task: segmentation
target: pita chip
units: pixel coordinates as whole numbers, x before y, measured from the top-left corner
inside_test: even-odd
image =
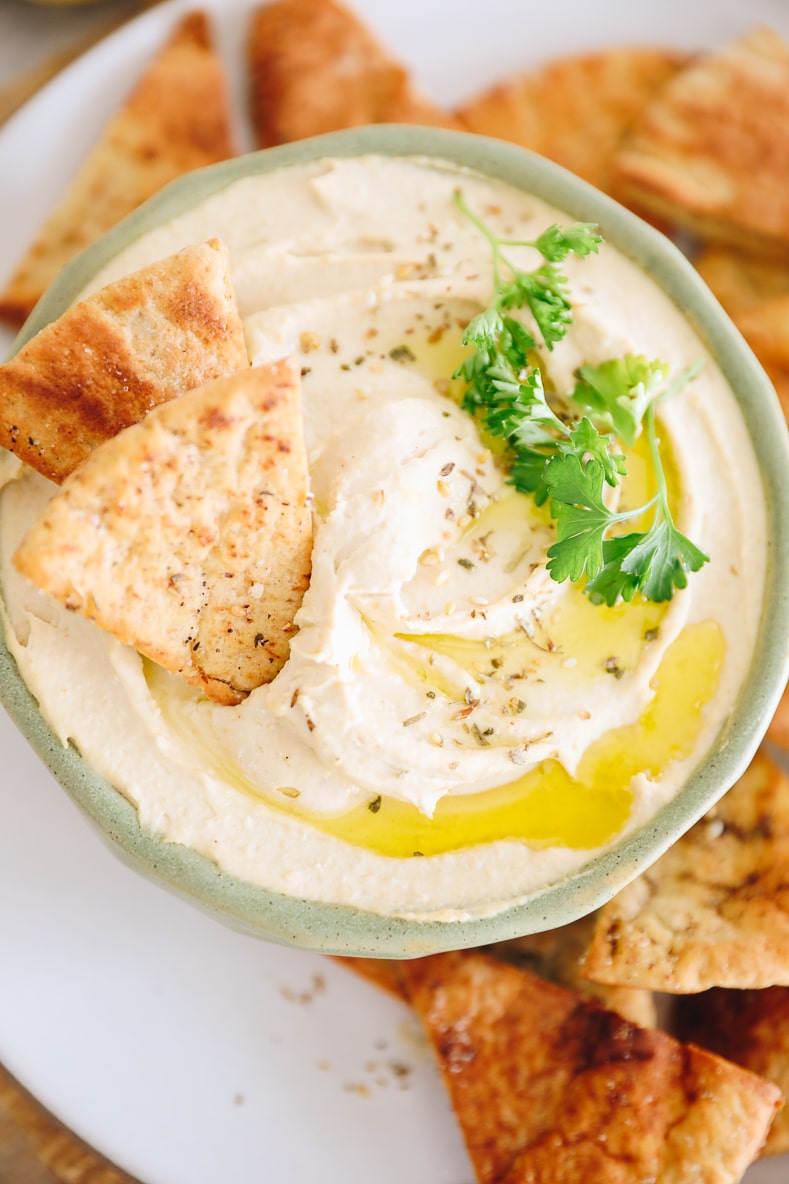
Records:
[[[402,965],[400,961],[376,958],[335,956],[335,960],[354,972],[388,993],[406,1002],[408,998],[402,971]]]
[[[741,779],[705,817],[684,835],[658,861],[602,908],[585,966],[585,975],[597,981],[677,993],[696,993],[714,986],[754,988],[789,984],[789,887],[784,870],[789,859],[789,776],[761,751]]]
[[[312,537],[298,367],[289,359],[265,368],[248,369],[194,390],[152,411],[146,418],[97,448],[54,496],[14,557],[18,568],[40,588],[222,704],[238,703],[252,689],[272,679],[287,659],[296,613],[309,581]]]
[[[759,990],[738,990],[714,989],[694,996],[685,996],[678,1000],[674,1018],[676,1029],[681,1038],[703,1047],[745,1068],[774,1083],[785,1097],[789,1097],[789,987],[778,986]],[[789,1109],[784,1107],[776,1116],[770,1129],[762,1154],[773,1155],[789,1151]]]
[[[596,53],[558,58],[534,72],[501,83],[463,107],[458,113],[462,123],[472,132],[511,141],[552,159],[603,190],[611,189],[610,171],[614,152],[651,97],[687,60],[685,55],[657,48],[623,47]]]
[[[766,738],[773,743],[789,751],[789,686],[784,692],[768,729]]]
[[[457,120],[414,90],[404,68],[389,56],[359,19],[335,0],[276,0],[255,10],[250,31],[249,48],[250,108],[258,146],[266,147],[345,128],[374,123],[404,123],[457,128]]]
[[[726,247],[711,247],[701,253],[695,264],[700,274],[731,317],[758,357],[776,389],[785,415],[789,422],[789,263],[759,258]]]
[[[233,156],[233,149],[222,64],[211,47],[207,18],[203,12],[192,12],[181,20],[167,44],[146,70],[122,108],[111,119],[87,159],[82,164],[60,204],[45,223],[0,296],[0,316],[17,326],[24,321],[62,266],[177,176]]]
[[[649,991],[617,987],[592,982],[583,976],[583,961],[594,932],[595,913],[568,925],[488,946],[485,951],[492,957],[525,969],[542,978],[594,998],[608,1008],[645,1027],[654,1027],[656,1020],[656,1012],[653,995]],[[407,1001],[408,995],[404,978],[404,962],[374,958],[355,958],[342,956],[335,959],[389,993]]]
[[[789,295],[789,264],[764,258],[724,246],[710,246],[701,251],[694,259],[694,264],[704,280],[728,313],[733,316],[739,314],[768,300]]]
[[[710,1184],[735,1184],[760,1149],[781,1096],[777,1087],[700,1049],[682,1045],[663,1032],[642,1029],[589,1000],[479,953],[437,955],[405,964],[410,996],[430,1036],[480,1184],[641,1184],[648,1179],[673,1184],[696,1178]]]
[[[723,49],[700,57],[669,81],[644,110],[637,125],[616,155],[613,183],[621,197],[705,237],[770,254],[789,255],[789,47],[774,31],[758,27]]]
[[[584,974],[584,960],[594,933],[597,913],[592,913],[567,925],[488,946],[488,951],[491,955],[520,967],[540,977],[594,999],[603,1006],[621,1015],[642,1027],[654,1027],[656,1023],[656,1009],[653,995],[651,991],[592,982]]]
[[[789,294],[769,299],[733,314],[734,321],[760,361],[777,392],[785,417],[789,422]]]
[[[92,452],[93,448],[140,419],[152,408],[192,388],[249,366],[243,331],[231,283],[227,248],[216,239],[184,250],[101,289],[40,331],[0,371],[0,444],[58,484]]]

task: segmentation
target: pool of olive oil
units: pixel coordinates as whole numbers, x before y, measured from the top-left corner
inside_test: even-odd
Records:
[[[589,746],[572,777],[557,760],[546,760],[518,779],[480,793],[446,796],[440,800],[432,818],[422,814],[417,807],[384,795],[356,805],[348,811],[327,815],[302,807],[295,786],[292,795],[282,788],[267,793],[254,785],[229,757],[221,757],[206,737],[189,728],[188,744],[216,775],[238,789],[343,841],[392,858],[425,857],[499,840],[514,840],[540,847],[552,845],[591,850],[613,838],[627,822],[633,801],[632,780],[639,772],[656,779],[674,762],[691,755],[701,728],[703,707],[715,695],[726,646],[719,624],[709,621],[687,625],[666,651],[650,685],[655,693],[637,722],[610,730]],[[171,726],[184,736],[185,720],[166,693],[155,666],[146,664],[148,683]],[[617,615],[622,609],[606,610]]]

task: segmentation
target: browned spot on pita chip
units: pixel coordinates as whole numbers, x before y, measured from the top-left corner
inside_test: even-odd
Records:
[[[657,862],[603,907],[584,972],[597,981],[679,993],[693,993],[715,986],[746,988],[789,984],[789,885],[784,868],[789,858],[789,778],[768,756],[759,753],[746,773],[713,810],[672,846]]]
[[[678,1033],[682,1039],[699,1045],[773,1082],[785,1096],[789,1097],[789,987],[774,987],[761,990],[738,990],[716,989],[696,995],[683,997],[677,1001],[675,1020]],[[789,1109],[785,1107],[775,1116],[763,1150],[766,1155],[778,1154],[789,1150]]]
[[[616,157],[614,183],[621,196],[706,237],[770,253],[789,254],[789,47],[773,31],[759,27],[720,51],[702,56],[670,80],[646,108],[632,135],[627,137]]]
[[[774,1086],[701,1050],[684,1046],[662,1032],[642,1029],[588,1000],[478,953],[440,955],[404,965],[412,1002],[422,1017],[435,1049],[480,1184],[643,1184],[645,1180],[680,1181],[696,1178],[719,1184],[735,1184],[758,1151],[781,1096]]]
[[[236,703],[257,686],[272,679],[287,659],[296,613],[310,579],[312,529],[297,366],[291,359],[265,368],[249,369],[192,391],[159,408],[94,451],[53,498],[14,557],[20,570],[44,591],[222,703]]]
[[[21,325],[62,266],[175,177],[234,155],[222,65],[210,45],[207,19],[201,11],[185,15],[171,38],[140,79],[126,103],[110,121],[92,151],[79,169],[59,207],[53,212],[17,268],[0,299],[0,315],[13,324]]]
[[[232,286],[226,248],[215,239],[205,244],[191,247],[105,287],[71,309],[32,338],[12,360],[0,367],[0,444],[58,484],[100,444],[140,419],[153,408],[187,390],[250,365]]]
[[[265,147],[344,128],[374,123],[407,123],[457,128],[457,120],[422,96],[411,86],[406,70],[388,55],[357,17],[334,0],[277,0],[254,11],[249,40],[250,108],[259,147]]]
[[[401,963],[386,959],[338,956],[335,960],[392,995],[407,1002],[408,998],[404,982]]]
[[[654,93],[688,60],[684,54],[653,48],[627,47],[554,60],[536,71],[500,84],[459,110],[461,121],[474,132],[515,142],[553,160],[602,189],[609,190],[611,163],[615,149]]]
[[[568,925],[489,946],[487,951],[493,956],[516,965],[556,984],[593,998],[602,1005],[643,1027],[654,1027],[656,1022],[655,1002],[651,991],[595,983],[584,976],[584,960],[594,933],[597,914],[593,913]]]

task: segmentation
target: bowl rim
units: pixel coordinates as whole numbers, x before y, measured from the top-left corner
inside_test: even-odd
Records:
[[[276,893],[228,874],[198,852],[147,832],[130,801],[84,762],[72,744],[65,748],[49,728],[5,643],[5,621],[0,629],[0,701],[46,765],[98,831],[127,864],[236,929],[253,936],[323,952],[384,957],[410,957],[493,942],[565,924],[605,902],[675,842],[745,771],[761,740],[789,676],[789,520],[789,435],[774,389],[749,347],[686,257],[662,234],[601,192],[559,166],[518,146],[468,133],[397,125],[380,125],[337,132],[238,157],[177,179],[130,215],[64,268],[32,313],[13,344],[11,355],[68,307],[107,263],[136,239],[240,179],[319,159],[375,155],[424,158],[472,170],[536,196],[579,220],[598,222],[605,238],[658,284],[685,316],[710,351],[734,391],[753,442],[762,477],[767,515],[767,560],[762,619],[750,668],[734,709],[709,752],[674,797],[640,827],[595,856],[577,872],[491,914],[452,921],[388,916],[347,906]]]

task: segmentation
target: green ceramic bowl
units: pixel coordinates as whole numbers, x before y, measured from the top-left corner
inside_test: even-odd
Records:
[[[182,846],[160,840],[145,831],[129,801],[89,768],[73,748],[64,748],[49,730],[4,644],[0,643],[0,699],[46,764],[113,849],[132,867],[245,933],[324,951],[399,957],[487,943],[566,923],[605,901],[675,841],[744,771],[762,737],[787,678],[789,622],[789,456],[786,428],[774,392],[755,358],[686,259],[665,237],[600,193],[552,163],[504,143],[458,133],[403,127],[375,127],[337,133],[236,159],[179,180],[142,207],[64,270],[36,309],[17,340],[16,348],[65,310],[96,274],[118,253],[137,238],[240,178],[315,159],[369,154],[431,157],[465,166],[529,192],[581,220],[599,223],[605,238],[648,273],[684,313],[709,348],[740,401],[747,427],[756,442],[766,495],[770,546],[763,616],[751,667],[734,713],[716,743],[676,797],[641,829],[625,837],[570,877],[527,899],[482,919],[446,922],[406,920],[272,893],[221,872],[210,860]]]

